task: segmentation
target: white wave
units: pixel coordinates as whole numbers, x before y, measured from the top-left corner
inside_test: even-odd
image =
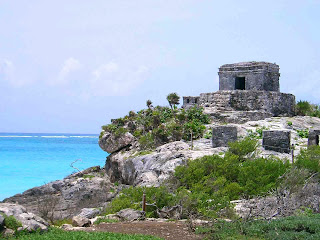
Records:
[[[67,136],[40,136],[38,137],[45,138],[70,138]]]
[[[20,136],[14,135],[11,135],[7,136],[0,136],[0,138],[26,138],[39,137],[37,136]]]

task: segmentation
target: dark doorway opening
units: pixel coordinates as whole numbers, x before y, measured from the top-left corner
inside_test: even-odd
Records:
[[[235,80],[235,89],[238,90],[245,90],[245,77],[236,77]]]
[[[319,145],[319,135],[316,135],[316,145]]]
[[[187,103],[191,102],[189,101],[191,100],[187,99]]]

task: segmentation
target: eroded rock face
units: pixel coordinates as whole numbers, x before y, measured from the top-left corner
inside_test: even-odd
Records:
[[[226,148],[211,148],[211,140],[203,141],[199,144],[195,144],[194,150],[191,150],[189,145],[183,141],[178,141],[166,144],[159,147],[153,152],[149,154],[140,156],[130,155],[130,152],[111,154],[106,161],[106,170],[108,174],[113,182],[118,181],[124,184],[143,186],[158,186],[172,174],[177,166],[184,165],[188,159],[193,159],[207,155],[210,155],[226,150]]]
[[[13,216],[19,221],[22,223],[22,228],[18,230],[22,230],[25,229],[29,231],[35,231],[39,229],[43,231],[47,231],[49,224],[45,220],[34,214],[29,212],[27,212],[26,208],[22,206],[17,204],[7,203],[0,203],[0,213],[3,213],[8,216]]]
[[[45,216],[45,208],[48,207],[49,215],[54,211],[54,219],[69,218],[80,213],[81,209],[86,208],[90,208],[102,206],[106,202],[114,197],[117,194],[109,192],[111,184],[108,177],[103,170],[98,167],[92,167],[80,173],[73,174],[68,176],[62,180],[54,181],[42,186],[30,189],[21,194],[18,194],[4,200],[6,202],[14,203],[16,202],[26,207],[29,212],[32,212],[46,219],[49,216]]]
[[[124,134],[119,135],[121,136],[116,136],[113,134],[109,132],[105,132],[105,133],[99,140],[99,146],[105,151],[109,153],[113,153],[118,151],[128,146],[134,142],[135,138],[131,133],[127,132]]]

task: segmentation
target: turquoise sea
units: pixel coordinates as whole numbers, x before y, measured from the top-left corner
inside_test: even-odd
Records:
[[[104,166],[107,153],[101,150],[98,144],[98,135],[90,134],[71,134],[23,133],[0,133],[0,201],[7,197],[9,197],[33,187],[42,185],[51,181],[61,179],[76,171],[70,165],[74,160],[80,159],[73,165],[78,169],[82,170],[92,166],[100,165]]]

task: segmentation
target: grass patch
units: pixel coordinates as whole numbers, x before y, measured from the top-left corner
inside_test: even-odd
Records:
[[[83,174],[83,178],[86,179],[90,179],[90,180],[96,176],[92,175],[85,174],[84,176]]]
[[[120,221],[116,219],[102,218],[100,218],[98,219],[93,223],[96,225],[97,225],[101,223],[115,223]]]
[[[256,220],[258,221],[244,222],[238,221],[234,222],[230,222],[220,221],[214,224],[211,230],[211,234],[210,239],[271,239],[283,239],[287,240],[302,239],[320,239],[320,214],[311,214],[313,215],[297,216],[293,216],[270,221]],[[207,228],[205,232],[209,232]],[[199,231],[200,234],[203,231]]]
[[[29,233],[20,233],[17,237],[7,238],[10,240],[16,239],[23,240],[89,240],[87,239],[94,240],[160,240],[162,239],[153,236],[133,234],[110,233],[104,232],[90,232],[76,231],[70,232],[64,231],[60,229],[54,228],[49,228],[48,233],[41,233],[37,232],[28,234]]]

